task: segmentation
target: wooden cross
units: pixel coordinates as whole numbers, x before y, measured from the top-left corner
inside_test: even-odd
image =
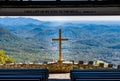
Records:
[[[59,41],[59,57],[58,62],[63,62],[62,57],[62,41],[67,41],[69,39],[65,38],[62,38],[62,31],[63,30],[59,29],[59,38],[55,38],[51,39],[54,41]]]

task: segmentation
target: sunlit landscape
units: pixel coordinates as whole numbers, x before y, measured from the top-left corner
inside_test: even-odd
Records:
[[[53,61],[58,59],[59,50],[58,46],[58,42],[52,41],[52,38],[58,38],[58,30],[62,28],[62,37],[68,38],[70,40],[62,42],[63,58],[65,61],[75,60],[75,62],[78,62],[79,60],[88,61],[102,60],[108,63],[113,63],[111,64],[118,65],[120,62],[120,21],[119,19],[115,20],[92,20],[88,19],[84,20],[84,18],[80,20],[76,20],[72,21],[72,19],[63,21],[62,19],[60,20],[57,16],[58,20],[53,20],[49,18],[48,21],[43,19],[45,18],[43,17],[27,17],[23,16],[25,17],[1,17],[0,20],[0,49],[3,49],[8,56],[15,59],[16,62],[36,62]]]

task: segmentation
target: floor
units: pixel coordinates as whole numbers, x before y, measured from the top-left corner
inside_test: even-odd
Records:
[[[50,79],[47,81],[71,81],[68,79]]]
[[[49,74],[49,81],[70,81],[70,74],[68,73],[62,73],[58,74]]]

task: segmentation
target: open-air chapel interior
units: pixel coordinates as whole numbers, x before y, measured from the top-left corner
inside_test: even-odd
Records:
[[[120,81],[120,0],[0,0],[0,81]]]

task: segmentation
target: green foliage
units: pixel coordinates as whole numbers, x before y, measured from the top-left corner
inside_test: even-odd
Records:
[[[10,58],[9,56],[4,53],[4,50],[0,50],[0,64],[5,64],[9,62],[10,63],[14,63],[15,62],[14,59]]]

